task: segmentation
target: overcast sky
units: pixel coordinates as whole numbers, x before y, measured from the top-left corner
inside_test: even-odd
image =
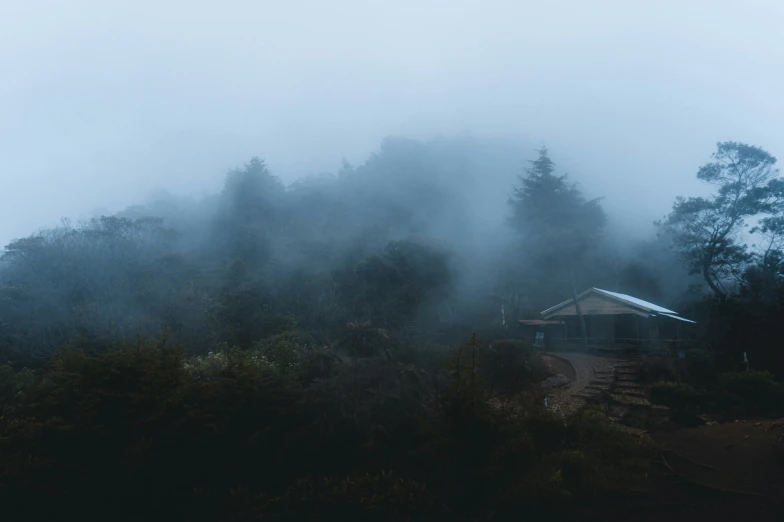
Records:
[[[644,227],[667,211],[674,196],[701,190],[693,175],[721,140],[738,140],[761,146],[784,158],[784,3],[779,0],[499,1],[358,0],[156,1],[64,1],[4,0],[0,10],[0,244],[56,223],[62,216],[80,218],[100,208],[115,211],[143,199],[156,188],[197,195],[218,190],[225,170],[260,154],[285,182],[314,171],[335,170],[343,157],[360,164],[386,134],[425,138],[438,134],[520,138],[521,142],[548,144],[556,161],[584,184],[590,195],[605,195],[607,207],[626,216],[627,225]],[[521,148],[521,162],[534,152]]]

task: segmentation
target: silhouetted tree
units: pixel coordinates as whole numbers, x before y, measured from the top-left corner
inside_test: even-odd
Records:
[[[232,258],[239,258],[256,268],[271,258],[270,239],[279,223],[279,209],[284,192],[284,187],[277,178],[271,174],[265,163],[255,156],[241,169],[234,169],[228,173],[221,196],[221,202],[215,234],[226,255]]]
[[[606,220],[605,214],[600,204],[600,198],[587,201],[576,184],[569,183],[567,175],[555,175],[555,163],[550,159],[547,148],[543,147],[538,151],[539,157],[531,162],[509,200],[512,213],[508,223],[519,235],[521,260],[528,263],[527,268],[532,270],[530,278],[542,273],[561,282],[567,281],[569,290],[576,298],[576,277],[587,254],[599,246]],[[583,336],[585,339],[585,327],[582,323]]]
[[[678,197],[674,203],[672,211],[663,221],[657,222],[660,234],[669,239],[692,273],[699,274],[717,297],[726,297],[729,291],[725,285],[730,280],[743,285],[742,274],[745,266],[753,259],[742,236],[747,220],[760,218],[773,230],[776,222],[769,219],[781,212],[784,199],[784,180],[778,177],[778,170],[774,167],[777,159],[761,148],[736,142],[717,143],[717,150],[712,156],[712,161],[699,168],[697,178],[718,188],[710,197]]]

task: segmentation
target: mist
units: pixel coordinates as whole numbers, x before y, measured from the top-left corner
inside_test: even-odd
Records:
[[[3,73],[0,107],[0,244],[57,223],[63,215],[76,219],[123,209],[159,189],[196,197],[220,190],[223,171],[258,154],[286,184],[312,173],[338,170],[342,157],[360,165],[388,134],[426,140],[439,135],[500,139],[515,145],[519,166],[533,155],[531,145],[548,144],[558,162],[589,193],[604,196],[607,211],[621,215],[626,232],[649,231],[651,222],[667,211],[675,194],[699,192],[693,173],[719,140],[740,139],[775,151],[782,139],[781,66],[784,44],[776,35],[784,14],[777,2],[748,2],[740,12],[735,2],[659,2],[645,6],[605,1],[589,5],[576,2],[398,2],[392,7],[369,2],[231,2],[220,5],[198,2],[112,2],[5,2],[0,12],[0,63]]]
[[[781,519],[784,470],[784,181],[777,158],[784,156],[784,4],[779,0],[539,1],[397,0],[58,1],[8,0],[0,4],[0,508],[3,520],[38,521],[78,514],[85,520],[379,520],[603,520]]]

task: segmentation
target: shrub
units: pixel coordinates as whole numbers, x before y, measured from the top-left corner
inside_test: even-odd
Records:
[[[492,342],[487,349],[479,350],[480,373],[485,383],[488,396],[518,394],[532,384],[535,376],[533,361],[534,350],[530,342],[523,340],[513,340],[507,339]]]
[[[308,385],[317,380],[321,380],[328,379],[336,375],[339,365],[343,363],[342,359],[332,350],[326,347],[318,347],[302,351],[299,363],[299,376],[301,381],[304,385]]]
[[[716,373],[713,354],[710,350],[695,348],[684,351],[685,358],[688,364],[688,373],[689,379],[698,384],[710,384],[716,381]]]
[[[283,374],[288,374],[296,372],[298,370],[301,357],[301,353],[303,349],[311,339],[305,334],[295,331],[287,331],[258,342],[253,345],[247,356],[252,358],[256,357],[268,363],[277,371]]]
[[[401,520],[431,520],[449,515],[437,497],[423,484],[414,481],[396,477],[392,471],[387,472],[383,471],[379,474],[353,474],[347,477],[326,477],[301,479],[288,488],[283,496],[266,499],[262,511],[273,520],[306,520],[318,521],[349,520],[386,521],[391,522]]]
[[[640,381],[646,383],[653,383],[661,381],[680,382],[686,379],[688,362],[684,360],[669,356],[662,356],[658,357],[646,356],[641,359],[638,374]]]
[[[552,519],[553,515],[563,514],[571,508],[613,498],[624,488],[637,459],[652,454],[647,441],[631,437],[599,411],[592,409],[584,409],[565,418],[546,413],[536,413],[525,417],[521,422],[518,431],[497,448],[493,455],[491,472],[497,482],[492,485],[497,488],[490,503],[499,513],[499,519],[514,519],[523,510],[530,517],[546,513],[545,519]]]
[[[682,383],[662,381],[653,385],[650,390],[651,403],[663,405],[673,409],[687,409],[694,410],[699,406],[700,400],[700,393],[690,385]]]
[[[442,369],[450,354],[455,348],[443,344],[427,343],[419,344],[409,343],[400,345],[395,352],[395,360],[405,363],[414,364],[430,372]]]
[[[184,361],[183,366],[185,370],[198,379],[206,379],[215,378],[229,366],[233,353],[239,353],[238,348],[230,349],[226,348],[219,351],[212,351],[204,355],[192,357]]]
[[[481,380],[472,362],[481,346],[476,337],[458,350],[444,374],[450,377],[449,386],[436,398],[422,369],[380,356],[342,360],[328,350],[306,349],[299,362],[302,387],[274,368],[262,351],[290,347],[288,338],[271,338],[265,346],[247,351],[224,349],[200,358],[185,359],[182,350],[159,343],[93,355],[70,350],[58,358],[0,422],[0,497],[7,519],[26,509],[26,520],[51,519],[56,512],[78,511],[93,519],[96,513],[127,513],[139,519],[225,520],[231,507],[234,521],[264,517],[273,520],[386,520],[487,519],[491,513],[518,515],[527,503],[551,507],[568,507],[566,500],[590,501],[623,485],[625,459],[637,450],[626,436],[598,412],[586,411],[562,419],[543,411],[542,399],[533,392],[523,415],[497,411],[484,397]],[[377,476],[366,472],[393,467],[406,479],[402,480],[386,472]]]
[[[776,414],[784,411],[784,385],[775,381],[771,373],[760,371],[747,371],[745,372],[734,372],[721,374],[718,379],[720,390],[741,399],[744,405],[745,414]]]
[[[5,401],[14,401],[19,399],[37,382],[38,376],[35,371],[26,368],[16,371],[9,365],[0,365],[0,400]]]
[[[298,426],[307,426],[310,413],[298,407],[298,395],[275,373],[243,358],[224,354],[210,357],[210,378],[202,379],[185,362],[181,349],[153,343],[142,347],[108,352],[93,356],[69,350],[58,357],[40,381],[31,387],[11,417],[0,420],[0,496],[9,511],[26,506],[29,520],[49,518],[36,510],[48,507],[30,502],[31,498],[49,497],[52,509],[84,513],[84,509],[153,512],[169,509],[186,499],[194,487],[206,485],[212,489],[228,479],[247,480],[269,488],[301,474],[304,468],[316,466],[313,460],[303,458],[301,448],[311,446],[316,439],[310,431],[297,432]]]

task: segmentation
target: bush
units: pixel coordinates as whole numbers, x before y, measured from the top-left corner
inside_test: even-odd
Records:
[[[231,349],[225,348],[219,351],[212,351],[204,355],[192,357],[183,362],[184,369],[197,379],[209,379],[217,377],[228,368],[233,358],[239,353],[239,349],[235,348]]]
[[[450,346],[441,344],[429,343],[418,344],[408,343],[398,347],[395,352],[395,360],[409,364],[414,364],[424,369],[429,372],[434,372],[438,370],[442,370],[445,364],[454,348]]]
[[[697,384],[705,385],[714,383],[716,379],[716,371],[713,354],[710,350],[696,348],[686,350],[684,355],[688,365],[688,376],[691,381]]]
[[[672,411],[669,419],[678,424],[689,425],[695,425],[701,423],[697,416],[699,409],[705,401],[703,394],[699,392],[689,385],[684,383],[665,382],[655,383],[650,390],[651,403],[660,404],[669,407]]]
[[[392,471],[387,472],[383,471],[379,474],[353,474],[347,477],[329,477],[301,479],[288,488],[283,496],[266,499],[261,511],[272,520],[309,520],[314,521],[351,520],[384,521],[395,522],[401,520],[430,520],[447,516],[448,512],[426,486],[415,481],[396,477]]]
[[[315,465],[313,460],[305,460],[301,448],[311,446],[316,438],[295,428],[308,425],[310,412],[297,407],[298,395],[273,372],[247,360],[228,354],[209,357],[210,379],[201,379],[203,366],[196,372],[186,364],[182,349],[152,343],[143,347],[103,353],[95,356],[69,350],[58,357],[40,381],[30,388],[12,416],[1,418],[0,459],[0,499],[9,511],[23,508],[29,511],[27,519],[45,519],[47,507],[30,499],[47,497],[52,508],[64,512],[104,511],[153,513],[193,506],[181,503],[195,488],[204,486],[214,491],[218,482],[247,480],[269,489]]]
[[[254,344],[248,354],[249,357],[256,357],[267,362],[277,371],[283,374],[289,374],[294,373],[299,369],[299,365],[303,350],[312,339],[305,334],[295,331],[286,331],[285,333],[278,334]]]
[[[766,415],[784,413],[784,385],[775,381],[771,373],[761,371],[748,371],[744,372],[735,372],[720,374],[718,381],[720,390],[743,401],[743,406],[746,414],[753,415],[759,414]]]
[[[0,400],[6,402],[18,400],[23,397],[25,392],[28,390],[37,382],[38,376],[33,370],[26,368],[16,371],[9,365],[0,365]]]
[[[687,361],[668,356],[662,357],[644,356],[641,360],[638,372],[639,380],[644,383],[653,383],[661,381],[676,382],[680,382],[686,379],[687,375]]]
[[[672,419],[680,423],[692,423],[696,421],[696,414],[701,411],[719,413],[726,417],[737,417],[747,415],[777,415],[784,412],[784,385],[775,381],[770,373],[764,372],[747,371],[719,374],[716,384],[708,388],[708,391],[699,391],[686,383],[660,382],[653,385],[650,391],[651,402],[668,406],[673,410]]]
[[[530,517],[546,512],[550,520],[554,514],[563,514],[577,505],[588,505],[614,498],[624,489],[636,459],[650,455],[652,450],[646,440],[634,439],[600,412],[592,409],[584,409],[565,418],[557,417],[548,413],[537,413],[524,417],[515,435],[506,440],[493,454],[491,473],[497,481],[494,485],[497,489],[490,503],[503,515],[499,519],[515,519],[523,511]],[[527,472],[520,474],[522,468]]]
[[[342,359],[331,349],[324,347],[316,347],[318,348],[308,349],[303,351],[299,362],[299,377],[302,383],[307,386],[318,380],[328,379],[336,375],[338,370],[338,366],[343,363]]]
[[[702,395],[690,385],[682,383],[662,381],[653,385],[650,390],[651,403],[667,406],[672,409],[691,410],[696,410],[700,403]]]
[[[535,351],[529,341],[505,339],[492,342],[487,349],[479,350],[480,373],[485,383],[488,396],[505,395],[510,395],[522,392],[526,388],[533,384],[535,377],[535,371],[532,358]]]
[[[76,351],[63,352],[0,419],[0,501],[9,520],[43,520],[64,512],[78,512],[86,518],[108,513],[144,519],[202,520],[250,520],[263,516],[272,520],[332,519],[393,520],[486,519],[492,512],[518,515],[526,503],[560,508],[617,491],[624,483],[625,459],[637,451],[628,437],[599,413],[587,410],[563,419],[543,411],[541,397],[529,394],[534,402],[520,414],[496,410],[484,397],[481,380],[470,362],[482,347],[475,337],[457,352],[446,372],[450,384],[436,397],[424,372],[416,366],[380,357],[341,360],[328,350],[306,349],[299,363],[300,383],[275,369],[265,354],[286,353],[292,339],[280,336],[249,352],[225,349],[200,358],[186,359],[182,350],[160,343],[91,355]],[[386,473],[376,476],[374,471],[393,467],[405,480]]]

